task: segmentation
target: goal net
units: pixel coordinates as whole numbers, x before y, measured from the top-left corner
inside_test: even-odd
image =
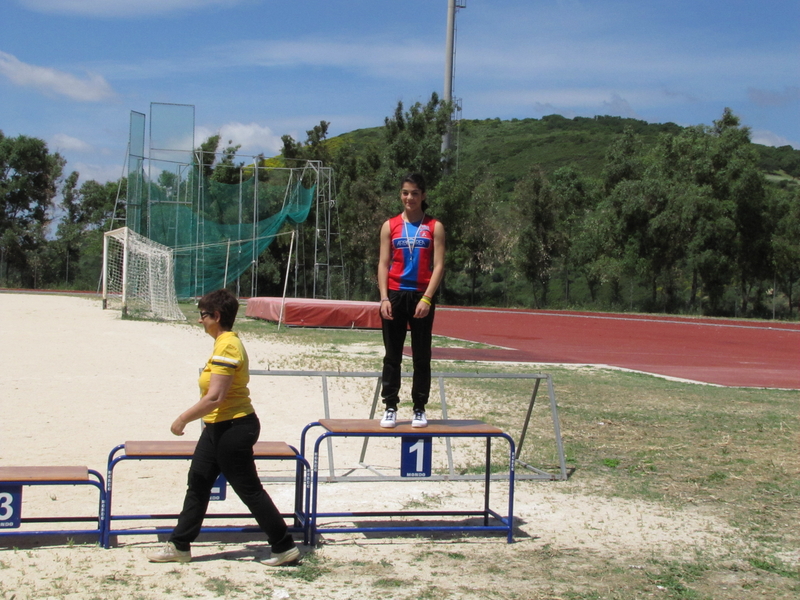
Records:
[[[105,233],[103,252],[103,308],[118,308],[125,315],[171,321],[186,320],[178,306],[174,280],[174,262],[172,249],[138,234],[126,227],[122,227]]]

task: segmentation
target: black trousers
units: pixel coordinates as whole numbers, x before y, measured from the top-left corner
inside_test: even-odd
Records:
[[[414,318],[414,313],[423,293],[406,291],[389,291],[389,297],[392,307],[393,320],[382,319],[382,328],[385,351],[382,374],[382,398],[387,408],[398,406],[401,383],[401,364],[407,329],[411,330],[411,340],[413,372],[411,398],[415,409],[424,410],[429,398],[431,383],[431,360],[432,330],[436,304],[432,302],[428,315],[424,318]]]
[[[234,491],[253,514],[259,526],[266,534],[273,553],[285,552],[294,546],[293,538],[288,533],[285,521],[264,488],[258,476],[253,455],[253,448],[260,434],[260,423],[255,413],[243,417],[206,425],[197,444],[191,463],[188,478],[188,486],[183,507],[176,526],[169,538],[179,550],[189,550],[191,544],[198,536],[206,513],[213,485],[221,471]]]

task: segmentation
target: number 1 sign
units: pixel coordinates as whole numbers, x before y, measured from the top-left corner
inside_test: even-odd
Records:
[[[408,436],[403,436],[401,446],[401,477],[430,477],[432,466],[432,438],[428,437],[420,438]]]

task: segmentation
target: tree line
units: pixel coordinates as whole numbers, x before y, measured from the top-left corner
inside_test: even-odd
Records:
[[[115,216],[124,221],[125,180],[103,184],[90,180],[79,185],[79,175],[76,171],[64,176],[66,160],[56,152],[51,154],[43,140],[27,136],[7,137],[0,130],[0,286],[20,288],[47,288],[93,290],[97,288],[101,265],[103,232]],[[64,215],[61,219],[54,219],[57,211]],[[62,200],[56,206],[55,199],[59,194]],[[123,201],[116,207],[119,195]]]
[[[448,234],[447,271],[440,300],[448,304],[640,311],[731,316],[792,317],[800,288],[800,187],[796,178],[786,177],[778,183],[769,182],[763,171],[763,158],[750,139],[750,131],[729,108],[710,126],[687,127],[667,126],[647,145],[636,127],[624,126],[606,149],[600,175],[588,175],[571,164],[548,170],[536,163],[522,166],[513,176],[496,170],[491,158],[457,166],[457,152],[441,153],[441,135],[451,124],[451,109],[434,95],[426,104],[417,103],[405,111],[401,102],[386,120],[379,137],[358,146],[331,139],[329,145],[284,140],[295,156],[314,157],[321,147],[337,173],[344,261],[350,298],[374,300],[378,229],[383,220],[400,210],[396,187],[399,175],[408,170],[422,172],[428,181],[430,212],[444,221]],[[777,159],[793,165],[799,153],[780,150]]]
[[[800,187],[792,177],[776,183],[764,176],[764,160],[750,140],[750,130],[728,109],[710,126],[665,126],[650,140],[635,126],[623,126],[606,147],[597,172],[585,172],[578,161],[562,160],[556,169],[534,162],[501,172],[491,153],[465,162],[456,149],[442,153],[442,134],[456,125],[451,120],[452,108],[433,94],[427,102],[406,107],[400,102],[381,128],[330,138],[325,120],[308,131],[304,142],[284,135],[281,156],[264,160],[264,164],[289,164],[298,160],[320,160],[335,170],[338,215],[334,259],[344,265],[339,297],[375,300],[378,233],[382,221],[400,210],[397,188],[400,176],[407,171],[421,172],[428,180],[430,213],[443,221],[447,230],[447,272],[439,301],[446,304],[639,311],[714,315],[794,318],[800,287]],[[80,183],[77,171],[64,176],[66,162],[56,153],[49,153],[43,141],[27,137],[5,138],[0,131],[0,286],[96,290],[100,272],[103,231],[124,223],[125,179],[104,184],[91,181]],[[278,242],[269,248],[257,275],[260,295],[279,294],[288,247]],[[238,147],[230,146],[215,160],[219,135],[201,144],[204,173],[220,182],[230,178]],[[798,153],[781,148],[769,156],[792,169]],[[314,227],[305,226],[300,241],[308,256],[313,256]],[[53,204],[60,193],[60,218],[53,232]]]

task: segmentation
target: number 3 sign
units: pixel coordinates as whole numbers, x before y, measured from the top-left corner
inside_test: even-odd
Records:
[[[432,438],[428,437],[420,438],[408,436],[403,436],[401,446],[401,477],[431,477],[432,453]]]
[[[13,528],[19,528],[21,520],[22,486],[0,486],[0,529]]]

